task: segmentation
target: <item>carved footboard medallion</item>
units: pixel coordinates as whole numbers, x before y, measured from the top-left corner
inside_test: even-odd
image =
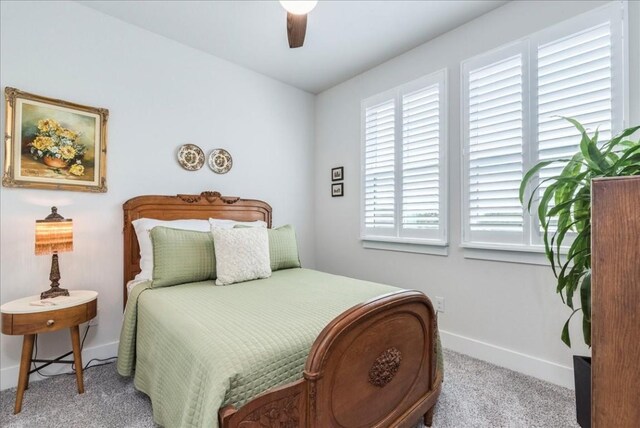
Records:
[[[402,358],[401,352],[395,347],[391,347],[381,354],[375,361],[369,372],[369,382],[374,385],[380,387],[386,386],[395,376],[399,369]]]

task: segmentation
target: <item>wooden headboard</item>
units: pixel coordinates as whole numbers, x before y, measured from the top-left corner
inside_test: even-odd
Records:
[[[198,195],[185,195],[181,194],[174,196],[145,195],[133,198],[123,203],[124,220],[124,305],[128,296],[126,284],[136,276],[140,271],[139,263],[140,259],[138,241],[131,221],[141,218],[150,218],[162,220],[191,219],[207,219],[211,218],[226,219],[241,221],[251,221],[260,220],[264,221],[271,227],[272,207],[264,201],[243,199],[236,197],[223,196],[218,192],[205,191]]]

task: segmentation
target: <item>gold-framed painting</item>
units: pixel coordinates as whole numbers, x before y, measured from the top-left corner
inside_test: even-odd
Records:
[[[108,109],[91,107],[28,93],[6,86],[5,91],[6,104],[4,172],[2,182],[4,187],[18,187],[95,192],[106,192],[106,156]]]

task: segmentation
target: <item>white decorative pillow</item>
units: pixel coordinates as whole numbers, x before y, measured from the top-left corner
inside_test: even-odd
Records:
[[[240,225],[248,227],[256,227],[265,228],[267,227],[267,223],[263,221],[259,220],[248,222],[242,222],[233,220],[225,219],[219,219],[209,218],[209,222],[211,226],[211,229],[233,229],[236,225]]]
[[[153,248],[150,236],[150,230],[157,226],[162,226],[177,229],[206,232],[210,231],[210,224],[208,220],[187,219],[183,220],[172,220],[168,221],[146,218],[142,218],[131,221],[137,236],[140,252],[140,264],[141,272],[136,275],[135,280],[151,280],[153,276]]]
[[[216,270],[217,276],[216,285],[226,285],[255,279],[264,278],[271,276],[268,234],[267,229],[259,227],[258,228],[212,229],[216,262]]]

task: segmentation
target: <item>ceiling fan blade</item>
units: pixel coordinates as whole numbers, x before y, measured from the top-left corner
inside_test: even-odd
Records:
[[[288,40],[290,48],[297,48],[302,46],[304,42],[306,32],[307,20],[307,15],[297,15],[287,12],[287,28]]]

